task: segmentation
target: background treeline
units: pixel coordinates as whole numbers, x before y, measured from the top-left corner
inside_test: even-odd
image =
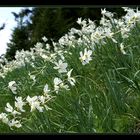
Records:
[[[79,17],[82,17],[82,19],[87,18],[85,19],[89,18],[92,20],[96,20],[97,25],[101,17],[101,8],[103,7],[97,8],[45,8],[39,7],[41,8],[32,8],[31,10],[27,8],[28,9],[23,9],[18,13],[11,12],[15,18],[16,23],[17,21],[17,25],[13,30],[12,36],[10,42],[6,44],[8,47],[5,56],[8,60],[10,60],[14,59],[15,54],[16,50],[20,50],[25,49],[23,50],[28,50],[36,44],[36,42],[40,41],[41,43],[41,39],[44,35],[45,36],[49,39],[49,43],[53,42],[51,40],[56,41],[62,36],[69,31],[69,29],[73,27],[75,28],[79,28],[79,26],[76,22]],[[115,16],[119,17],[125,14],[122,8],[106,8],[106,10],[117,13]]]

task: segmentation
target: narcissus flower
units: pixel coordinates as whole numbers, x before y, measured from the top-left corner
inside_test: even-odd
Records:
[[[113,16],[113,13],[112,13],[108,11],[107,12],[105,8],[103,9],[101,9],[101,13],[104,17],[104,15],[110,18],[114,17]]]
[[[56,77],[55,79],[54,77],[54,88],[57,94],[58,92],[58,91],[60,87],[59,86],[61,82],[62,84],[62,80],[61,79]]]
[[[53,63],[57,66],[54,67],[54,69],[58,69],[59,74],[60,73],[64,73],[68,71],[66,69],[68,65],[67,63],[63,63],[63,61],[61,60],[59,60],[58,63],[56,62]]]
[[[19,128],[22,127],[22,126],[20,122],[20,121],[13,119],[9,121],[8,124],[10,127],[15,127]]]
[[[45,36],[41,38],[43,39],[42,40],[45,42],[49,41],[48,40]]]
[[[11,103],[7,103],[5,109],[6,111],[10,113],[14,116],[17,114],[20,115],[21,113],[15,110],[14,109],[10,104]]]
[[[71,78],[71,73],[73,69],[71,69],[67,74],[68,78],[67,79],[69,83],[73,86],[74,86],[76,81],[75,80],[72,76]]]
[[[90,63],[88,62],[92,60],[91,56],[92,54],[92,50],[88,50],[88,52],[86,47],[84,50],[84,55],[82,51],[80,53],[80,57],[79,58],[84,66],[86,64],[88,63]]]
[[[56,77],[55,79],[54,77],[54,88],[57,94],[60,88],[65,88],[63,89],[69,90],[68,87],[68,85],[65,85],[61,79]]]
[[[30,71],[28,74],[30,78],[31,79],[32,79],[35,84],[36,82],[36,76],[35,75],[31,75]]]
[[[126,52],[125,52],[123,43],[121,43],[120,46],[120,50],[122,54],[126,54]]]
[[[7,114],[5,113],[1,113],[0,116],[0,120],[2,120],[2,122],[7,124],[9,120],[8,121]]]
[[[25,106],[26,104],[27,103],[23,102],[22,97],[15,97],[16,101],[15,103],[15,107],[22,112],[26,112],[25,111],[23,108],[24,104]]]
[[[50,90],[48,89],[48,85],[47,83],[44,87],[43,92],[44,90],[44,94],[48,94]]]
[[[44,107],[40,106],[40,103],[37,96],[32,97],[28,96],[26,99],[26,100],[29,104],[31,108],[30,112],[32,112],[36,109],[40,111],[38,112],[43,112],[43,108]]]
[[[17,91],[17,85],[15,81],[12,81],[8,83],[8,88],[14,93],[12,94],[17,94],[16,89]]]

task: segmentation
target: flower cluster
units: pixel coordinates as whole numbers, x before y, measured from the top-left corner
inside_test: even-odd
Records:
[[[48,110],[52,109],[47,106],[47,102],[51,100],[53,97],[50,95],[42,95],[40,96],[34,96],[32,97],[28,96],[24,99],[21,97],[15,97],[15,102],[14,107],[8,102],[6,105],[5,109],[6,113],[2,112],[0,115],[0,119],[3,123],[7,124],[10,128],[14,127],[18,128],[22,127],[22,120],[25,119],[21,117],[24,112],[27,112],[27,106],[31,107],[30,108],[30,112],[32,112],[36,110],[40,111],[38,112],[43,112],[44,109]]]

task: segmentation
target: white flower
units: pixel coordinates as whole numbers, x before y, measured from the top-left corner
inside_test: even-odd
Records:
[[[128,26],[129,27],[133,27],[133,26],[136,22],[140,20],[140,13],[137,8],[136,12],[135,13],[134,9],[128,8],[124,8],[125,11],[127,11],[127,14],[124,16],[125,22]]]
[[[13,107],[8,103],[6,104],[7,108],[6,106],[5,109],[7,112],[13,112]]]
[[[45,61],[46,59],[46,61],[50,59],[49,56],[45,55],[47,54],[42,54],[41,56]]]
[[[78,45],[81,45],[83,42],[84,41],[80,38],[79,37],[77,41]]]
[[[29,104],[31,108],[30,112],[32,112],[36,109],[40,111],[38,112],[43,112],[43,108],[44,107],[40,106],[40,101],[39,103],[38,98],[39,97],[35,96],[31,98],[29,95],[26,99]]]
[[[92,54],[92,50],[88,50],[88,52],[86,47],[84,50],[84,55],[81,50],[80,55],[79,59],[80,59],[83,65],[88,64],[86,63],[90,63],[88,62],[92,60],[91,56]]]
[[[53,53],[50,54],[50,59],[55,59],[56,57],[56,53],[51,54]]]
[[[46,49],[49,50],[50,50],[51,46],[48,44],[46,44]]]
[[[114,34],[111,30],[110,28],[104,28],[105,36],[111,38],[112,38]]]
[[[48,90],[48,85],[47,83],[44,87],[43,92],[44,90],[44,94],[48,94],[48,92],[50,92],[49,88]]]
[[[61,83],[60,86],[60,88],[65,88],[63,89],[69,90],[69,86],[63,83]]]
[[[99,41],[102,37],[102,32],[97,30],[95,32],[91,34],[91,41],[95,41],[97,44]]]
[[[128,38],[129,36],[130,28],[124,27],[123,28],[122,26],[121,31],[122,38]]]
[[[61,88],[63,88],[69,90],[68,87],[68,85],[65,85],[61,79],[56,77],[55,79],[54,77],[54,88],[57,94],[59,92],[57,91]]]
[[[68,87],[68,85],[65,85],[61,79],[56,77],[55,79],[54,77],[54,88],[57,94],[59,92],[57,91],[61,88],[65,88],[63,89],[69,90]]]
[[[42,104],[45,104],[46,97],[42,95],[43,96],[38,96],[38,98]]]
[[[16,89],[17,91],[17,85],[15,81],[12,81],[8,83],[8,88],[14,93],[12,94],[17,94]]]
[[[42,40],[45,42],[49,41],[48,40],[45,36],[41,38],[43,39]]]
[[[34,69],[35,66],[33,62],[31,62],[30,64]]]
[[[10,127],[14,127],[12,126],[19,128],[22,126],[20,122],[20,121],[13,119],[9,121],[8,124]]]
[[[37,50],[37,51],[41,49],[43,46],[43,44],[39,42],[37,42],[35,46]]]
[[[68,37],[66,36],[62,36],[64,37],[61,37],[58,41],[61,46],[62,44],[62,46],[66,44],[67,41],[68,43]]]
[[[113,13],[112,13],[108,11],[105,10],[107,9],[103,9],[103,11],[101,8],[101,13],[104,17],[104,15],[110,18],[111,18],[113,17]]]
[[[58,69],[59,74],[60,73],[64,73],[68,71],[66,69],[68,65],[67,63],[63,63],[62,59],[61,61],[60,59],[57,64],[57,62],[54,62],[56,66],[55,65],[54,69]]]
[[[68,78],[67,79],[72,86],[74,86],[76,81],[75,80],[75,79],[71,77],[71,73],[73,69],[71,69],[67,74]]]
[[[54,88],[57,94],[59,89],[59,87],[60,89],[59,84],[63,82],[62,81],[61,79],[56,77],[55,79],[54,77]]]
[[[120,49],[121,53],[125,55],[126,53],[124,49],[124,46],[122,42],[120,45]]]
[[[16,101],[15,103],[15,107],[22,112],[26,112],[25,111],[23,108],[24,104],[25,106],[26,104],[27,103],[23,102],[22,97],[15,97]]]
[[[101,14],[104,15],[105,15],[106,11],[105,7],[103,10],[101,8]]]
[[[7,103],[5,109],[6,111],[10,113],[14,116],[17,114],[20,115],[21,113],[13,109],[13,107],[9,104],[11,103]]]
[[[78,18],[77,23],[80,25],[82,23],[82,19],[80,18]]]
[[[78,18],[77,22],[80,26],[81,24],[83,29],[83,27],[86,27],[86,22],[87,24],[86,20],[82,20],[82,18]]]
[[[8,122],[7,114],[5,113],[1,113],[0,116],[0,120],[2,120],[2,122],[7,124]]]
[[[54,85],[56,85],[56,86],[60,84],[61,82],[62,84],[62,80],[60,78],[56,77],[55,79],[54,77]]]
[[[28,74],[30,78],[31,79],[35,82],[33,83],[36,83],[36,76],[35,75],[31,75],[30,73]]]

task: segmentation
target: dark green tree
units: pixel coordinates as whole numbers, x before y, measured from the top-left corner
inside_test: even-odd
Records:
[[[28,24],[29,24],[29,21],[27,17],[31,11],[27,9],[23,9],[19,14],[17,14],[13,12],[11,13],[14,15],[15,19],[16,23],[17,21],[17,26],[13,29],[13,33],[11,38],[10,43],[7,43],[8,48],[7,49],[5,56],[8,60],[10,60],[14,59],[15,54],[17,50],[23,50],[21,49],[28,50],[30,47],[30,32]]]

